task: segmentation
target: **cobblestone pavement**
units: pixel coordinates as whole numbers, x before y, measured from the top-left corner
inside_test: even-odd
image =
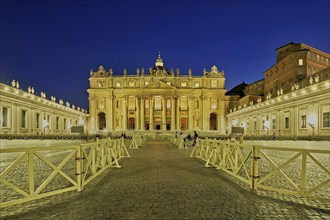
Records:
[[[111,169],[105,172],[90,184],[86,186],[82,192],[72,192],[50,197],[0,210],[0,219],[330,219],[330,210],[318,207],[283,200],[251,191],[246,189],[219,170],[204,167],[204,161],[189,157],[191,150],[178,150],[173,144],[162,142],[147,142],[140,150],[130,150],[131,158],[120,160],[122,168],[118,169]]]

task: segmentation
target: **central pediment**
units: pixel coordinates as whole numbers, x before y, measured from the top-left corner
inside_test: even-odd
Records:
[[[175,87],[171,85],[170,85],[165,82],[158,80],[156,81],[155,81],[151,83],[144,87],[145,88],[161,89],[174,89]]]

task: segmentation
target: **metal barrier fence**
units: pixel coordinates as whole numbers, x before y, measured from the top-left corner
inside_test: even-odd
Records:
[[[330,150],[299,149],[258,146],[252,146],[224,141],[207,139],[202,141],[198,139],[196,145],[193,149],[190,156],[205,160],[205,167],[214,167],[222,170],[243,182],[249,184],[251,189],[262,189],[274,191],[280,193],[293,195],[330,202]]]
[[[123,138],[119,139],[106,139],[91,143],[79,145],[54,147],[16,148],[4,149],[0,149],[0,189],[1,193],[0,202],[0,208],[9,206],[73,190],[82,191],[84,186],[106,169],[112,167],[120,167],[118,161],[124,157],[130,157],[124,142]]]

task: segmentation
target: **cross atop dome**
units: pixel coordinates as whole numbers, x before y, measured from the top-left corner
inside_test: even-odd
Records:
[[[155,66],[158,67],[163,67],[164,65],[162,58],[161,60],[160,52],[158,52],[158,58],[156,60]]]

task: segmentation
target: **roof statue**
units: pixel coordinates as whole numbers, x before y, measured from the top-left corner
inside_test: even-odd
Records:
[[[215,78],[224,78],[224,73],[223,71],[221,72],[218,70],[216,66],[213,66],[210,71],[211,72],[206,73],[207,78],[208,77]],[[205,75],[205,72],[204,73]]]
[[[93,71],[91,68],[90,74],[91,76],[100,77],[107,77],[108,75],[108,71],[107,73],[102,65],[100,67],[99,65],[98,71],[94,72]]]

